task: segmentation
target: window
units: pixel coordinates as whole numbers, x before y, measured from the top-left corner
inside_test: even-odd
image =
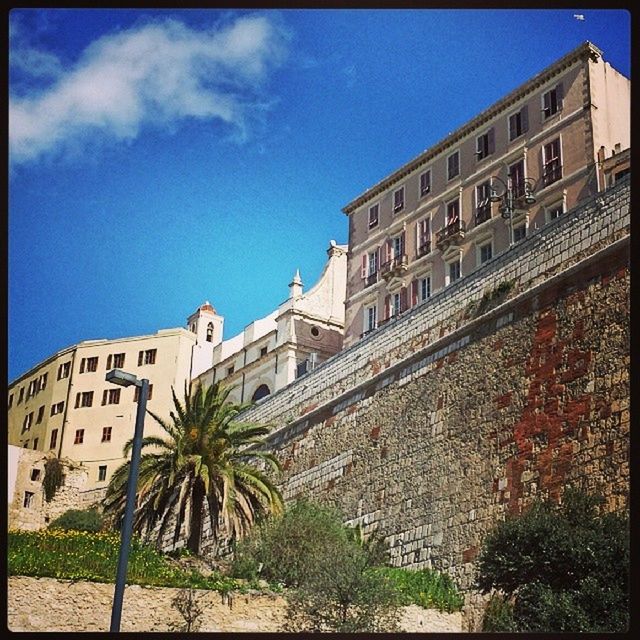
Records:
[[[450,263],[448,263],[447,284],[450,284],[458,280],[461,276],[461,271],[460,258]]]
[[[44,415],[45,406],[44,405],[39,408],[36,421],[36,424],[40,424],[42,422]]]
[[[32,508],[34,499],[34,494],[33,492],[25,491],[24,496],[23,503],[23,507],[26,508]]]
[[[61,402],[54,404],[51,406],[50,415],[53,416],[62,413],[64,410],[64,401],[61,401]]]
[[[421,302],[426,300],[431,297],[431,276],[427,276],[418,280],[418,289],[419,299]]]
[[[111,440],[112,432],[112,428],[113,427],[109,426],[107,427],[103,427],[102,434],[101,442],[110,442]]]
[[[446,213],[446,226],[453,225],[459,223],[460,215],[460,206],[459,199],[455,199],[447,204]]]
[[[529,127],[528,118],[528,107],[524,106],[520,110],[509,117],[509,140],[512,141],[527,132]]]
[[[494,130],[492,127],[491,129],[476,139],[476,156],[478,161],[479,161],[494,153],[495,149],[495,139]]]
[[[235,370],[234,366],[231,366],[227,368],[227,376],[229,376],[233,374]]]
[[[84,439],[84,434],[85,430],[83,429],[78,429],[75,431],[75,435],[74,444],[82,444]]]
[[[368,214],[368,225],[369,229],[373,228],[377,226],[379,221],[379,203],[369,207]]]
[[[527,225],[523,224],[513,228],[513,240],[514,242],[518,242],[525,238],[526,236],[526,226]]]
[[[476,201],[475,224],[478,225],[490,219],[491,217],[491,204],[490,200],[491,188],[491,181],[488,181],[476,186]]]
[[[266,346],[260,348],[260,357],[262,357],[266,356],[268,351],[268,347]]]
[[[134,396],[134,402],[138,403],[140,392],[140,387],[135,387]],[[148,391],[147,400],[151,400],[153,395],[153,384],[149,384],[148,389]]]
[[[543,177],[544,185],[547,186],[559,180],[562,176],[562,168],[560,154],[560,138],[557,138],[543,146]]]
[[[395,258],[400,258],[404,253],[404,249],[403,234],[393,237],[391,241],[392,257]]]
[[[22,433],[29,430],[31,428],[33,421],[34,413],[32,412],[24,416],[22,429]]]
[[[91,407],[93,400],[93,391],[88,392],[77,392],[76,397],[75,408],[82,407]]]
[[[23,446],[23,448],[28,448],[29,444],[29,440],[26,440]]]
[[[36,437],[34,440],[33,447],[34,450],[37,449],[38,445],[38,440],[40,440]]]
[[[37,382],[36,380],[33,380],[29,383],[27,393],[27,398],[29,398],[35,395]]]
[[[430,224],[430,218],[425,218],[417,223],[416,231],[417,247],[417,253],[418,257],[425,255],[431,251]]]
[[[48,373],[45,373],[40,376],[39,383],[39,390],[44,390],[46,387],[48,377]]]
[[[252,401],[255,402],[265,397],[271,393],[269,387],[265,384],[261,384],[255,391],[252,397]]]
[[[431,171],[427,170],[420,175],[419,180],[419,189],[420,197],[423,197],[430,193],[431,189]]]
[[[362,260],[361,277],[366,280],[364,287],[377,283],[377,274],[379,267],[379,251],[377,248],[374,252],[362,255]]]
[[[119,353],[117,354],[108,354],[107,360],[106,369],[109,370],[113,368],[120,369],[124,367],[125,361],[125,353]]]
[[[98,482],[102,482],[106,480],[107,472],[107,466],[105,465],[100,465],[98,469]]]
[[[111,404],[119,404],[120,400],[120,395],[121,389],[112,389],[104,390],[103,392],[102,405]]]
[[[98,357],[92,357],[88,358],[82,358],[80,366],[80,373],[93,372],[97,371],[98,361]]]
[[[368,276],[374,275],[378,270],[378,250],[375,251],[368,254]]]
[[[17,403],[18,404],[22,403],[24,396],[24,387],[21,387],[19,391],[19,395]]]
[[[213,323],[209,322],[207,326],[206,335],[206,341],[209,342],[213,342],[213,340],[214,328]]]
[[[54,449],[55,448],[57,443],[58,429],[53,429],[51,433],[50,442],[50,449]]]
[[[138,358],[138,366],[150,364],[151,365],[155,364],[156,359],[156,355],[157,349],[153,349],[149,350],[141,351],[140,350]]]
[[[396,213],[404,208],[404,186],[394,191],[393,196],[393,212]]]
[[[70,362],[67,362],[60,365],[59,364],[57,379],[59,380],[68,377],[70,372]]]
[[[392,295],[392,302],[391,315],[394,316],[401,314],[401,297],[399,292]]]
[[[524,182],[525,178],[524,169],[524,160],[515,163],[509,167],[509,173],[508,175],[511,180],[512,191],[515,198],[524,196],[525,190],[525,186]]]
[[[12,392],[9,396],[8,404],[8,408],[11,408],[13,404],[13,399],[14,395]]]
[[[563,88],[561,82],[560,84],[543,94],[542,99],[542,111],[543,119],[547,119],[562,109],[563,97]]]
[[[564,211],[564,207],[562,202],[555,204],[550,207],[546,209],[547,222],[550,222],[560,217]]]
[[[482,264],[492,259],[492,242],[488,242],[478,247],[478,251],[479,263]]]
[[[37,468],[33,468],[31,471],[30,477],[31,481],[32,481],[36,482],[40,480],[41,474],[41,470]]]
[[[364,333],[371,331],[377,327],[377,305],[372,305],[364,309]]]
[[[459,161],[459,150],[454,153],[447,158],[447,172],[448,180],[452,179],[459,175],[460,170]]]

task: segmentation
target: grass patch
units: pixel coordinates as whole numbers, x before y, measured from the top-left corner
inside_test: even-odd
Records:
[[[8,565],[9,575],[15,575],[113,583],[115,581],[121,536],[117,533],[53,530],[44,529],[39,531],[10,531],[8,537]],[[186,571],[172,564],[168,559],[153,548],[142,543],[135,536],[131,543],[128,565],[127,583],[132,584],[186,588],[210,589],[225,593],[231,591],[246,591],[251,585],[217,573],[205,577],[194,570]]]
[[[433,608],[450,613],[461,610],[464,602],[463,596],[459,593],[455,584],[449,575],[426,569],[415,571],[400,568],[386,567],[380,567],[375,570],[387,577],[395,587],[402,605],[416,604],[425,608]]]

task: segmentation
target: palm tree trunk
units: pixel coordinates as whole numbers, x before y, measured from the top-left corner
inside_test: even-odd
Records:
[[[192,490],[192,495],[190,533],[187,543],[187,547],[193,554],[199,554],[202,534],[202,528],[203,520],[202,516],[204,497],[204,484],[200,478],[196,478]]]

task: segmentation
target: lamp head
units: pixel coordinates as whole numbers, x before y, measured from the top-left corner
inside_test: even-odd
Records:
[[[114,369],[107,372],[105,379],[106,381],[125,387],[133,385],[141,387],[142,383],[134,374],[128,373],[119,369]]]

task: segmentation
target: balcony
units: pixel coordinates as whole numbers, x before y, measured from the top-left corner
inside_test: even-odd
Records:
[[[365,288],[366,288],[375,284],[378,282],[378,272],[373,272],[368,275],[365,279],[365,285],[364,283]]]
[[[543,178],[543,183],[545,187],[561,179],[562,175],[562,166],[560,163],[559,159],[554,159],[546,164],[544,169]]]
[[[400,275],[406,271],[408,267],[408,257],[406,254],[402,254],[395,257],[381,265],[380,272],[381,275],[386,281],[394,276]]]
[[[477,207],[475,217],[475,227],[485,222],[491,218],[491,208],[490,204],[485,204],[487,205],[482,205]]]
[[[464,237],[466,229],[466,224],[458,218],[456,218],[437,232],[436,241],[436,246],[441,250],[443,250],[449,246],[460,243],[460,242]]]
[[[424,242],[418,247],[417,256],[417,257],[421,257],[431,252],[431,242],[432,241],[428,240]]]

